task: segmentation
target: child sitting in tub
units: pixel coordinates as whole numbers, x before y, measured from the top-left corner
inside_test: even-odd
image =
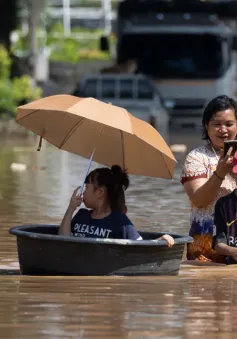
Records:
[[[85,182],[85,190],[83,194],[83,202],[88,209],[80,208],[73,218],[74,211],[82,204],[82,197],[77,196],[78,188],[75,189],[59,229],[59,235],[64,235],[68,236],[72,234],[73,236],[80,237],[109,238],[119,239],[142,240],[142,238],[135,228],[130,220],[126,215],[127,211],[124,192],[129,187],[129,179],[127,173],[121,169],[119,165],[114,165],[111,169],[107,168],[98,168],[89,173]],[[158,239],[165,239],[169,246],[173,246],[174,242],[173,238],[168,235],[164,235]]]
[[[234,191],[227,195],[218,199],[215,206],[214,223],[213,247],[216,251],[216,252],[225,256],[225,264],[237,264],[237,188]]]

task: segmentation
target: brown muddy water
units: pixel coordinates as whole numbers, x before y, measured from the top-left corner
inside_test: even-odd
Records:
[[[7,270],[14,274],[8,275],[4,274],[0,275],[0,338],[118,338],[150,338],[178,339],[185,338],[237,338],[237,267],[215,267],[182,266],[179,276],[174,277],[30,277],[17,275],[18,262],[15,237],[7,233],[10,227],[23,224],[60,223],[72,192],[80,183],[87,165],[87,161],[77,156],[58,150],[47,144],[40,153],[36,151],[38,141],[32,137],[27,139],[8,139],[0,138],[0,271],[5,274]],[[188,202],[179,183],[180,169],[186,154],[177,153],[178,166],[173,180],[151,179],[131,176],[131,185],[127,193],[127,203],[130,216],[138,229],[157,230],[184,234],[188,234],[189,214]],[[200,144],[200,133],[191,134],[171,134],[169,143],[186,143],[189,149]],[[26,164],[28,168],[18,171],[14,170],[14,163]]]

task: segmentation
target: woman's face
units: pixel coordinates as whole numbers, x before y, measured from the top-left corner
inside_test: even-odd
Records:
[[[231,109],[227,109],[223,111],[219,111],[213,115],[207,126],[206,125],[208,135],[214,147],[218,149],[222,149],[224,146],[224,140],[232,140],[236,138],[237,132],[237,122],[234,111]]]

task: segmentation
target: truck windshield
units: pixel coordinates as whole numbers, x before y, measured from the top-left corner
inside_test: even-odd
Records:
[[[132,33],[123,35],[118,46],[118,61],[122,62],[129,59],[133,59],[137,60],[138,66],[138,71],[150,77],[168,79],[180,78],[195,79],[199,78],[208,79],[221,77],[225,71],[226,63],[224,60],[222,50],[222,39],[218,36],[207,34],[150,34],[152,33],[136,34]]]

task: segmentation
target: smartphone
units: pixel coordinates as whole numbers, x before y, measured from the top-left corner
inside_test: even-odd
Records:
[[[235,152],[237,152],[237,140],[228,140],[224,141],[224,154],[225,156],[228,151],[230,147],[233,147],[233,149],[231,153],[231,156],[234,156]]]

